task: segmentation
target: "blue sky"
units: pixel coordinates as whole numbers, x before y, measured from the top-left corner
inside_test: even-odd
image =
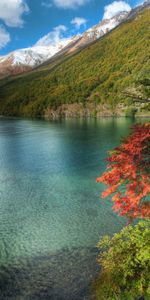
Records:
[[[104,16],[104,9],[105,11],[105,16],[111,16],[119,7],[128,9],[137,5],[138,1],[134,0],[123,1],[99,0],[0,0],[0,55],[6,54],[11,51],[21,48],[29,47],[34,45],[43,37],[48,34],[49,42],[53,43],[53,39],[55,40],[61,38],[69,37],[78,33],[81,33],[92,26],[98,23]],[[46,40],[47,45],[47,38],[42,39],[42,43]]]

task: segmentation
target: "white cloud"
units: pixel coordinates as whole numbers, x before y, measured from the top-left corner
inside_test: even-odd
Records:
[[[49,8],[53,6],[52,3],[44,1],[42,1],[41,5],[44,7]]]
[[[11,40],[10,37],[9,33],[6,31],[4,27],[0,26],[0,49],[6,46],[10,41]]]
[[[124,1],[115,1],[110,4],[104,7],[104,14],[103,19],[109,19],[116,15],[116,14],[120,12],[125,11],[129,12],[131,9],[130,5]]]
[[[26,0],[0,0],[0,19],[4,21],[7,26],[14,27],[21,27],[23,24],[22,15],[25,13],[29,12],[29,9],[25,1]]]
[[[53,0],[54,4],[58,7],[66,9],[69,8],[75,8],[79,6],[81,6],[88,2],[88,0]]]
[[[76,17],[73,19],[72,18],[71,24],[76,25],[74,26],[78,29],[80,29],[81,26],[86,24],[87,22],[88,21],[84,18]]]
[[[58,25],[60,26],[55,27],[53,30],[43,37],[39,39],[35,45],[36,46],[53,46],[57,45],[60,41],[64,39],[63,34],[67,31],[67,27],[63,25]]]

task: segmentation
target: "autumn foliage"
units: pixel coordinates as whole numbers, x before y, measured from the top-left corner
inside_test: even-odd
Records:
[[[124,215],[130,219],[141,218],[150,218],[150,201],[149,197],[150,191],[150,123],[147,123],[143,125],[135,125],[132,130],[132,133],[125,139],[121,145],[113,150],[110,155],[107,159],[108,163],[107,170],[98,179],[97,177],[97,182],[101,182],[107,185],[108,187],[102,194],[103,198],[108,196],[112,194],[112,199],[114,203],[113,207],[115,211],[119,212],[119,215]]]

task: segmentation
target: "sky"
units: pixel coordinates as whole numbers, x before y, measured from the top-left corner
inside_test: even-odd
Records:
[[[34,45],[43,46],[58,43],[61,39],[65,39],[77,34],[80,34],[97,23],[102,19],[109,18],[121,10],[129,10],[139,4],[139,0],[128,0],[126,1],[122,0],[118,1],[108,0],[0,0],[0,55],[4,55],[14,50],[34,46]]]

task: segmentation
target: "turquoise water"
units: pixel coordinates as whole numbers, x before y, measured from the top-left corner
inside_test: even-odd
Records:
[[[13,299],[17,300],[26,299],[58,299],[71,300],[90,299],[89,285],[92,279],[96,276],[98,269],[96,262],[97,251],[95,247],[101,236],[105,234],[112,234],[121,229],[126,221],[114,214],[111,208],[111,202],[106,200],[100,200],[100,193],[104,187],[95,183],[96,177],[105,170],[106,164],[104,159],[107,155],[107,151],[118,145],[121,137],[127,135],[134,121],[126,118],[93,120],[73,120],[50,122],[0,118],[0,125],[0,291],[1,299]]]

